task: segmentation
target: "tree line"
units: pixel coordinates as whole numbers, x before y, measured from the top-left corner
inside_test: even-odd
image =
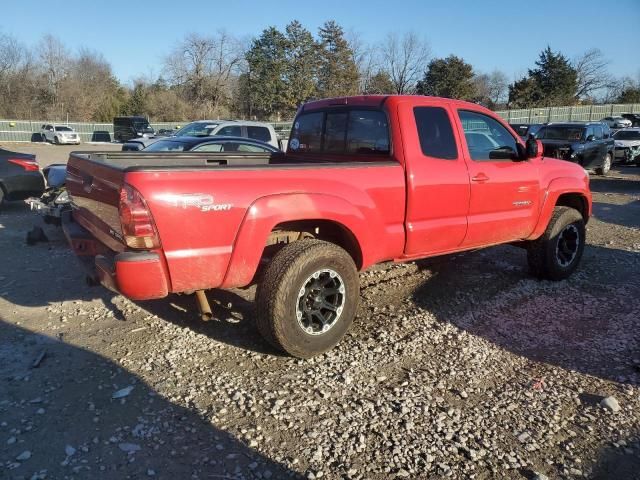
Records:
[[[462,99],[482,104],[490,108],[524,108],[595,103],[640,103],[640,78],[615,78],[609,74],[609,62],[598,49],[591,49],[573,60],[547,46],[527,73],[511,82],[503,71],[480,72],[459,56],[433,57],[428,42],[412,31],[404,34],[390,33],[377,44],[367,44],[355,33],[346,31],[335,21],[326,21],[314,34],[295,19],[282,30],[268,26],[259,36],[245,41],[223,30],[207,35],[194,33],[187,35],[163,58],[161,74],[154,78],[140,77],[127,86],[116,78],[108,61],[98,52],[86,49],[74,52],[54,36],[46,35],[31,49],[13,37],[0,32],[0,118],[65,120],[110,122],[115,115],[146,115],[154,121],[179,121],[198,118],[239,118],[265,120],[286,120],[292,118],[300,104],[310,99],[359,94],[422,94]]]

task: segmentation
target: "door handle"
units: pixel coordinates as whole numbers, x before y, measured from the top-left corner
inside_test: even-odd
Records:
[[[489,180],[489,178],[486,174],[482,173],[480,173],[475,176],[471,178],[472,181],[481,183],[485,182]]]

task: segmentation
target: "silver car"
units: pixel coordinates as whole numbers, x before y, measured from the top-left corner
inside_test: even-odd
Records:
[[[602,119],[601,122],[607,123],[610,128],[627,128],[632,126],[632,122],[629,120],[620,116],[610,116]]]
[[[44,124],[41,129],[41,136],[43,141],[58,144],[73,144],[80,145],[80,135],[72,128],[66,125]]]

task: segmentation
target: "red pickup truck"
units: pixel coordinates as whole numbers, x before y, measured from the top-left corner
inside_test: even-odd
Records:
[[[592,211],[588,176],[578,164],[542,157],[542,145],[533,139],[524,144],[509,126],[489,110],[477,105],[456,100],[418,96],[362,96],[313,101],[300,108],[293,125],[286,154],[248,154],[208,153],[186,154],[72,153],[68,163],[67,185],[73,202],[72,213],[64,219],[65,232],[74,250],[90,264],[94,280],[132,299],[157,299],[173,292],[196,293],[202,310],[210,313],[204,290],[217,288],[228,289],[257,283],[255,323],[267,341],[294,356],[309,357],[337,345],[356,315],[359,296],[358,271],[380,262],[391,260],[399,262],[507,243],[525,247],[531,271],[540,278],[563,280],[577,268],[585,245],[585,225]]]

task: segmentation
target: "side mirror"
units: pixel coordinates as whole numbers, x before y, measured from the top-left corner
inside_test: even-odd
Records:
[[[518,159],[518,155],[511,147],[507,146],[501,146],[501,147],[493,149],[489,152],[489,159],[496,160],[511,160]]]
[[[542,157],[543,156],[544,148],[542,142],[534,137],[533,135],[530,135],[526,142],[525,146],[526,152],[525,150],[525,155],[527,159]]]
[[[586,137],[586,141],[589,142],[591,142],[595,140],[595,136],[594,135],[590,135]]]

